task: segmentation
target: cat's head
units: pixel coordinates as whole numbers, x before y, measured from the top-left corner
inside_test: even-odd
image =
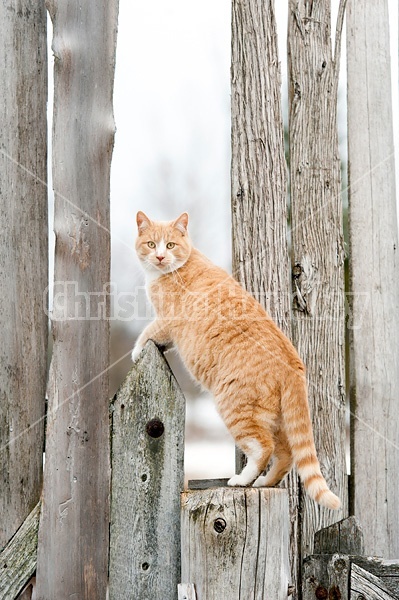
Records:
[[[136,248],[137,254],[145,270],[153,273],[164,274],[175,270],[179,268],[186,262],[190,255],[192,249],[192,245],[187,231],[188,219],[188,213],[182,213],[176,220],[168,222],[151,221],[143,212],[139,211],[136,218],[138,229],[138,236],[136,242]]]

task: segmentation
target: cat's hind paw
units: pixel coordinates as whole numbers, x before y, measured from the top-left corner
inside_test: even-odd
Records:
[[[247,478],[243,477],[242,474],[237,474],[232,477],[228,480],[227,485],[233,487],[244,487],[248,486],[250,482],[247,481]]]
[[[265,476],[260,476],[254,481],[253,486],[254,487],[267,487],[267,477]]]

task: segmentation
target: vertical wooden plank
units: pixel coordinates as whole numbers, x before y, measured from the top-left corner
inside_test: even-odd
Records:
[[[293,336],[300,355],[306,365],[309,390],[309,402],[312,415],[316,448],[323,473],[330,487],[342,500],[342,510],[338,514],[319,507],[305,495],[301,495],[301,544],[303,556],[312,552],[314,532],[347,515],[348,501],[345,452],[344,289],[344,248],[340,191],[340,164],[338,150],[336,115],[340,40],[344,2],[341,0],[336,37],[336,48],[333,56],[331,37],[331,0],[313,2],[290,0],[288,32],[291,201],[294,299]]]
[[[281,77],[277,41],[277,32],[273,0],[264,2],[232,0],[231,112],[232,116],[231,146],[232,150],[231,173],[232,236],[233,248],[233,275],[258,299],[285,334],[291,337],[290,309],[291,303],[290,261],[288,255],[287,170],[284,152],[284,131],[281,106]],[[290,554],[292,569],[292,582],[296,590],[299,570],[298,557],[298,481],[296,473],[291,473],[287,479],[291,515]]]
[[[175,598],[180,577],[180,495],[184,481],[184,440],[185,400],[166,362],[154,344],[150,341],[117,394],[112,407],[112,485],[109,586],[110,600],[141,600],[147,598],[162,600]]]
[[[182,494],[182,580],[191,582],[195,585],[197,600],[217,600],[226,597],[226,589],[230,599],[262,600],[268,598],[286,600],[290,574],[288,553],[289,539],[289,520],[288,499],[287,490],[260,488],[262,489],[215,488],[204,490],[188,490]]]
[[[0,549],[9,541],[39,500],[42,485],[43,423],[47,362],[47,341],[48,319],[46,312],[48,268],[47,229],[47,133],[46,114],[47,92],[47,59],[46,14],[44,1],[30,0],[13,1],[5,0],[0,4],[0,131],[0,329],[1,333],[0,362]]]
[[[37,588],[37,600],[46,600],[58,598],[101,599],[106,597],[108,568],[109,515],[109,388],[108,383],[109,343],[108,303],[106,286],[109,281],[110,250],[109,235],[109,192],[110,166],[115,128],[113,119],[112,104],[118,0],[59,1],[49,0],[48,5],[54,26],[53,47],[55,58],[54,122],[53,129],[53,177],[55,196],[55,233],[56,237],[54,301],[52,331],[54,341],[49,387],[49,399],[43,505],[39,533]]]
[[[391,558],[399,557],[399,479],[391,474],[399,472],[399,422],[397,416],[399,408],[399,258],[392,115],[388,8],[386,0],[370,1],[348,2],[347,26],[349,205],[351,318],[353,325],[350,334],[350,391],[352,416],[351,429],[351,497],[352,511],[363,525],[366,553]]]
[[[241,1],[232,0],[231,112],[232,116],[231,146],[232,150],[231,175],[233,258],[233,273],[243,286],[259,300],[286,334],[290,334],[290,280],[287,235],[286,163],[284,153],[284,134],[281,107],[281,77],[278,56],[276,25],[273,0],[261,3],[256,0]]]

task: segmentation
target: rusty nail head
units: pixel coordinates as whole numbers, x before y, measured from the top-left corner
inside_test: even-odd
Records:
[[[222,533],[225,529],[227,525],[225,520],[221,518],[217,518],[214,522],[214,530],[218,533]]]
[[[147,423],[146,430],[148,435],[153,438],[157,438],[161,437],[164,432],[164,426],[162,422],[158,419],[152,419]]]
[[[326,588],[322,586],[318,586],[316,590],[315,591],[315,596],[317,599],[318,600],[327,600],[328,598],[328,592]]]

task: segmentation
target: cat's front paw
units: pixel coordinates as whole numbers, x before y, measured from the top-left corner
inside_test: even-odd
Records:
[[[143,348],[141,345],[137,345],[137,343],[131,354],[131,358],[134,363],[138,360],[139,355],[140,355]]]
[[[249,483],[246,478],[241,475],[242,474],[237,474],[228,480],[227,485],[233,487],[246,487]]]

